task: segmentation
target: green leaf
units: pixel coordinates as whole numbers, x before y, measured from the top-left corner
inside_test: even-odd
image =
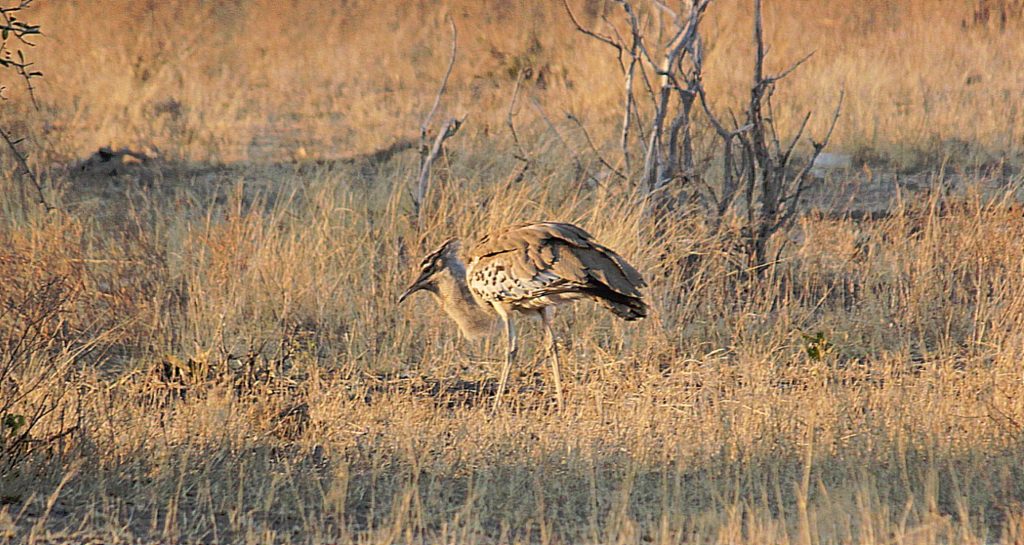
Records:
[[[10,429],[12,434],[17,434],[19,429],[25,425],[26,421],[25,415],[15,414],[8,414],[3,416],[2,427]]]
[[[805,334],[802,336],[804,341],[804,348],[807,355],[812,361],[820,361],[830,352],[833,347],[832,343],[828,339],[823,332],[819,331],[812,336]]]

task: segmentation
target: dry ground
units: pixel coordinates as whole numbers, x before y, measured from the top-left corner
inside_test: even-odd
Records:
[[[0,542],[395,543],[1024,543],[1024,229],[1019,198],[1024,48],[1019,2],[776,1],[766,6],[774,68],[813,48],[817,55],[780,88],[780,118],[829,109],[844,85],[848,102],[832,150],[855,155],[856,169],[832,174],[821,191],[879,173],[914,173],[918,190],[887,199],[885,217],[863,220],[811,213],[774,242],[781,260],[758,275],[745,270],[730,241],[711,236],[695,213],[653,223],[627,181],[584,185],[578,168],[600,171],[569,111],[582,120],[601,151],[613,158],[621,85],[611,53],[573,32],[558,2],[478,3],[281,2],[151,3],[105,0],[42,3],[34,14],[48,35],[33,52],[45,73],[37,113],[13,85],[0,120],[27,141],[56,212],[43,212],[7,157],[0,197],[0,372],[0,403],[10,403],[0,424]],[[537,325],[526,324],[512,407],[487,413],[502,344],[464,342],[424,296],[400,308],[395,301],[422,253],[449,235],[475,236],[485,227],[534,217],[576,221],[645,271],[652,316],[629,325],[586,303],[561,313],[568,410],[555,414]],[[470,116],[438,167],[420,228],[410,215],[409,188],[419,160],[414,150],[374,156],[373,152],[415,136],[447,63],[446,9],[460,26],[459,58],[442,114]],[[736,106],[748,78],[748,3],[723,0],[708,12],[708,85],[715,103]],[[114,175],[63,168],[101,146],[156,146],[162,158]],[[522,182],[504,119],[516,73],[533,69],[516,120],[533,164]],[[573,3],[588,22],[600,24],[601,2]],[[958,192],[943,187],[955,175]]]

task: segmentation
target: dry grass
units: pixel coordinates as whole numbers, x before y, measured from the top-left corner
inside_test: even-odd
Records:
[[[302,146],[314,157],[352,156],[414,134],[447,62],[441,10],[429,2],[392,10],[367,2],[235,2],[153,6],[107,1],[43,4],[37,17],[50,37],[35,51],[46,75],[39,114],[25,110],[15,89],[2,121],[30,136],[40,165],[82,156],[99,146],[154,144],[179,163],[164,162],[117,179],[55,171],[51,195],[66,211],[48,214],[26,206],[16,177],[0,181],[0,364],[16,368],[0,387],[0,403],[14,398],[8,414],[43,414],[22,444],[9,424],[0,431],[0,542],[722,543],[1020,543],[1024,536],[1024,260],[1020,206],[971,190],[954,198],[935,190],[896,207],[886,219],[858,222],[810,215],[801,220],[778,264],[761,275],[742,274],[727,243],[711,237],[696,216],[652,226],[627,189],[615,183],[580,189],[568,154],[527,104],[518,118],[534,164],[523,182],[508,183],[517,167],[503,123],[515,73],[527,64],[548,74],[528,90],[551,115],[568,108],[586,121],[599,143],[608,141],[619,98],[613,58],[571,32],[558,2],[516,6],[453,2],[462,47],[447,109],[471,116],[436,175],[421,231],[410,221],[408,190],[418,159],[408,152],[384,161],[274,163]],[[928,2],[770,2],[774,67],[810,48],[819,53],[782,91],[790,108],[828,110],[839,85],[849,96],[836,146],[892,168],[930,169],[945,160],[962,167],[1020,160],[1020,20],[976,20],[976,5],[936,9]],[[554,414],[536,326],[527,323],[513,406],[493,417],[487,414],[501,343],[467,344],[424,297],[401,309],[394,303],[422,252],[448,235],[473,236],[485,227],[534,217],[577,221],[646,272],[653,310],[650,319],[629,325],[586,303],[562,314],[568,411]],[[709,16],[709,83],[715,102],[738,104],[745,80],[746,4],[723,0]],[[557,123],[568,140],[579,143],[570,124]]]
[[[513,7],[503,2],[449,2],[446,6],[352,1],[343,5],[318,0],[143,4],[126,0],[83,3],[43,3],[36,17],[50,35],[33,53],[47,77],[40,83],[44,112],[16,117],[56,160],[85,155],[102,145],[156,144],[169,156],[203,160],[258,160],[285,157],[300,145],[313,156],[343,156],[387,146],[399,135],[414,136],[448,61],[448,33],[442,14],[451,13],[460,28],[460,60],[452,77],[451,111],[472,116],[467,130],[505,135],[504,115],[517,70],[531,66],[543,83],[533,93],[556,119],[566,109],[588,122],[597,135],[618,115],[622,87],[611,51],[572,31],[560,2],[533,2]],[[981,0],[940,6],[924,0],[901,2],[819,2],[791,0],[767,4],[766,20],[772,47],[768,67],[777,70],[812,50],[816,56],[783,85],[780,116],[831,111],[840,87],[847,90],[845,111],[833,148],[911,169],[933,164],[947,155],[964,162],[1020,161],[1023,44],[1019,1]],[[740,106],[750,78],[749,5],[743,0],[721,0],[710,9],[706,26],[708,54],[707,86],[719,111]],[[600,2],[577,4],[579,15],[603,32]],[[522,112],[524,125],[538,117],[531,107]],[[1001,25],[999,7],[1009,15]]]

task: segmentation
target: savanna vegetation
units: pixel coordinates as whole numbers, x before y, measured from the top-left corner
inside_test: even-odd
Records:
[[[785,143],[812,114],[792,156],[797,171],[827,134],[841,93],[841,110],[825,151],[840,164],[807,176],[798,214],[766,235],[762,260],[752,255],[746,212],[763,210],[739,196],[735,210],[709,215],[705,195],[721,195],[724,145],[709,115],[744,134],[755,52],[752,0],[714,0],[702,15],[702,89],[689,125],[693,164],[654,190],[643,181],[644,128],[654,103],[642,80],[659,76],[640,62],[634,131],[622,146],[625,79],[617,50],[578,30],[562,1],[148,1],[32,2],[16,16],[42,28],[43,36],[3,36],[33,64],[4,68],[0,128],[13,139],[0,158],[0,541],[11,543],[572,543],[1024,544],[1024,220],[1020,206],[1024,142],[1024,5],[1018,0],[927,1],[775,0],[764,4],[765,73],[779,74],[811,52],[815,54],[774,85],[769,120]],[[628,324],[587,303],[559,314],[567,408],[555,410],[539,324],[522,323],[520,359],[505,408],[492,416],[489,403],[503,355],[501,340],[467,343],[426,296],[396,304],[423,254],[451,235],[472,239],[491,228],[533,218],[576,222],[628,258],[647,278],[651,317]],[[573,16],[589,31],[630,42],[620,2],[569,0]],[[635,0],[632,5],[654,57],[688,3]],[[413,203],[427,147],[450,117],[461,121],[431,162],[421,204]]]

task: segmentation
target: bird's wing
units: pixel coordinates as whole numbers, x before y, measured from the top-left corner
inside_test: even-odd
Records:
[[[639,272],[613,251],[597,242],[583,229],[567,223],[542,222],[516,225],[483,237],[467,256],[471,264],[469,281],[475,289],[482,288],[489,296],[493,291],[497,300],[523,299],[559,293],[578,292],[601,296],[606,290],[623,296],[641,298],[640,290],[645,284]],[[494,289],[499,285],[505,288]]]

